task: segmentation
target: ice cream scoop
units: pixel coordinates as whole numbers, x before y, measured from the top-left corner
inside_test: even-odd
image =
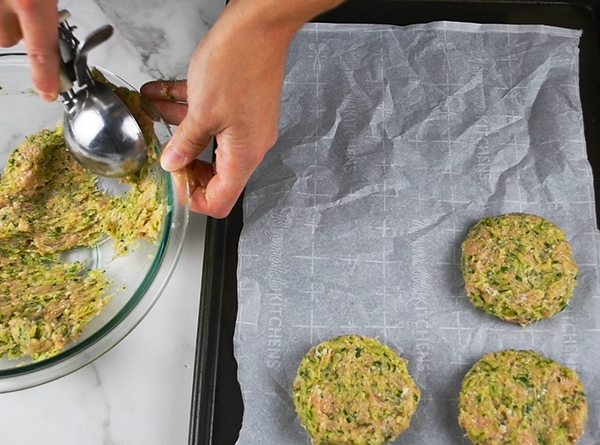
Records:
[[[94,79],[87,63],[87,53],[110,38],[114,30],[109,24],[90,33],[81,46],[72,32],[74,28],[67,23],[68,12],[62,11],[59,25],[60,47],[62,59],[61,70],[61,91],[60,96],[65,108],[63,125],[65,141],[74,158],[84,167],[97,175],[109,177],[119,177],[129,175],[140,170],[147,160],[147,147],[140,127],[125,104],[110,88]]]

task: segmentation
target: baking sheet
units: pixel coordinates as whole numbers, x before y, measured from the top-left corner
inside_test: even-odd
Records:
[[[468,443],[457,423],[457,398],[465,371],[486,352],[508,348],[534,349],[578,370],[590,398],[590,419],[582,444],[594,444],[600,436],[597,407],[600,352],[595,349],[599,334],[598,246],[591,171],[586,155],[578,82],[578,31],[540,26],[481,25],[443,22],[403,28],[377,25],[307,25],[295,40],[289,55],[283,99],[280,138],[248,184],[244,202],[244,229],[240,238],[238,268],[238,313],[234,343],[245,410],[239,444],[309,443],[292,407],[291,386],[302,355],[313,345],[339,334],[354,333],[376,337],[395,348],[409,363],[409,368],[424,396],[410,426],[394,444],[437,444]],[[499,321],[473,307],[466,297],[460,271],[460,242],[479,217],[518,210],[540,214],[562,226],[572,244],[581,272],[571,305],[562,313],[524,328]]]

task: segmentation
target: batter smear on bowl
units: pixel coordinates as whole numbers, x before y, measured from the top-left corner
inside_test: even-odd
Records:
[[[375,339],[352,335],[347,335],[331,339],[312,348],[303,358],[293,385],[293,398],[300,421],[309,434],[314,445],[338,444],[363,445],[379,445],[393,440],[408,427],[420,399],[420,391],[407,370],[406,362],[394,350]]]
[[[462,245],[462,271],[468,297],[476,306],[493,315],[510,322],[526,325],[537,320],[550,317],[566,307],[576,285],[578,267],[572,256],[572,251],[563,231],[555,224],[537,215],[518,213],[511,213],[500,216],[482,219],[470,230]]]

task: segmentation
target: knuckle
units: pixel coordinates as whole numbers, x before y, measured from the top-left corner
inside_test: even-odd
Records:
[[[35,86],[39,91],[44,92],[50,92],[58,88],[58,79],[45,75],[41,75],[38,73],[32,77],[33,82]]]
[[[278,137],[276,132],[272,132],[259,141],[249,152],[248,159],[254,166],[258,166],[262,161],[267,152],[276,144]]]
[[[203,140],[198,134],[203,134],[194,128],[192,133],[185,125],[178,126],[178,137],[180,144],[180,148],[189,153],[194,154],[200,151],[205,147],[208,142]]]
[[[267,147],[267,151],[268,150],[273,147],[276,143],[278,139],[278,134],[277,130],[273,131],[272,131],[265,142],[266,142],[265,145]]]
[[[229,210],[222,208],[218,208],[220,209],[213,209],[210,216],[211,216],[216,219],[222,219],[228,216],[229,212]]]
[[[247,157],[248,163],[251,170],[253,170],[261,163],[264,158],[266,151],[262,150],[250,150]]]
[[[17,5],[18,9],[25,13],[31,13],[35,12],[39,9],[40,5],[39,1],[35,0],[16,0],[15,4]]]
[[[31,62],[36,65],[43,68],[48,68],[53,67],[56,63],[56,55],[50,51],[34,48],[28,48],[28,56]]]
[[[218,199],[218,197],[214,197],[211,199],[207,196],[208,211],[208,215],[216,219],[222,219],[227,217],[231,211],[235,202],[226,202]]]
[[[276,143],[278,139],[278,131],[276,127],[267,131],[262,134],[260,138],[257,138],[257,145],[261,147],[263,154],[270,150]]]
[[[183,126],[178,127],[179,132],[178,136],[180,141],[183,145],[184,148],[188,149],[195,145],[193,140],[185,126],[181,125]]]
[[[205,192],[204,196],[206,207],[206,214],[217,219],[222,219],[228,216],[236,202],[241,192],[234,191],[233,194],[231,191],[227,192],[220,188],[215,189],[208,188]]]

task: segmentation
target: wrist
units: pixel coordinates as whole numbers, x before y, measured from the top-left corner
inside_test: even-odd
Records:
[[[239,17],[250,22],[270,30],[281,33],[283,37],[288,36],[290,40],[295,33],[302,25],[316,16],[328,10],[333,8],[345,0],[232,0],[229,6],[237,9],[237,13]]]

